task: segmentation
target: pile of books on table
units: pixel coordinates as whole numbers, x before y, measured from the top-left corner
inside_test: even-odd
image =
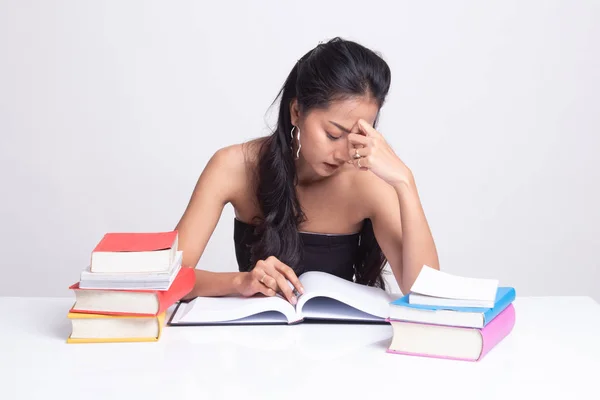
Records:
[[[178,251],[178,231],[169,232],[127,233],[106,233],[92,251],[90,263],[81,273],[79,281],[70,286],[75,296],[75,301],[68,314],[72,327],[72,332],[67,339],[69,343],[158,341],[161,336],[167,309],[193,290],[195,279],[194,269],[182,266],[182,251]]]
[[[388,349],[389,353],[470,361],[479,361],[509,335],[515,324],[515,310],[513,304],[516,293],[514,288],[509,286],[499,286],[499,280],[459,277],[424,266],[408,294],[390,303],[389,321],[393,328],[393,337]]]

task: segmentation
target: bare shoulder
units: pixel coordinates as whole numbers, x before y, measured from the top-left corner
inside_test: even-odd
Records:
[[[242,171],[247,165],[255,160],[254,152],[256,147],[256,142],[244,142],[240,143],[234,144],[218,149],[209,160],[209,164],[213,167],[217,167],[228,172],[235,171]]]
[[[248,182],[252,180],[252,174],[258,158],[258,151],[260,147],[261,140],[257,139],[251,141],[233,144],[216,150],[207,163],[200,177],[200,180],[207,180],[222,188],[223,192],[221,198],[224,202],[232,202],[242,193],[246,192]]]

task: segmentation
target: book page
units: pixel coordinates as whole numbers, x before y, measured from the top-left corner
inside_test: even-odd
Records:
[[[269,324],[289,324],[287,317],[279,311],[266,311],[243,318],[225,321],[218,321],[204,322],[200,324],[202,325],[247,325],[258,324],[262,325]],[[178,324],[187,324],[187,322],[181,322]],[[200,325],[198,322],[197,325]]]
[[[393,299],[391,295],[381,289],[367,286],[348,281],[333,275],[316,271],[311,271],[305,273],[299,278],[305,289],[305,293],[299,299],[297,307],[299,314],[304,317],[308,317],[304,312],[303,305],[313,298],[318,297],[327,297],[343,303],[360,311],[381,319],[387,318],[389,311],[389,304]],[[333,320],[338,315],[339,319],[344,319],[347,312],[338,307],[338,311],[334,308],[328,308],[327,313]],[[307,311],[314,311],[315,307],[307,308]]]
[[[474,300],[490,301],[493,302],[495,298],[499,282],[498,280],[490,279],[471,278],[452,275],[448,273],[440,271],[425,265],[411,288],[411,292],[430,296],[455,299]]]
[[[263,319],[273,322],[273,314],[266,315],[267,312],[278,312],[286,322],[295,322],[297,319],[294,306],[284,299],[278,296],[268,297],[258,295],[250,298],[238,297],[199,297],[186,304],[181,304],[177,310],[171,322],[174,325],[179,324],[196,324],[200,325],[207,324],[233,322],[242,323],[241,319],[246,318],[250,321],[254,322],[258,321],[258,314],[262,314]],[[257,316],[254,320],[247,317],[252,317]]]
[[[329,297],[312,297],[304,303],[302,309],[302,313],[305,318],[315,319],[332,320],[357,321],[381,321],[382,317],[372,315],[368,313],[359,310],[344,303]]]

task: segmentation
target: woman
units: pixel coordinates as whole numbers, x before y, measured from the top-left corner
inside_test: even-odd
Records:
[[[374,52],[354,42],[336,38],[309,51],[295,64],[278,96],[280,100],[277,126],[272,135],[219,149],[211,158],[200,176],[187,207],[176,228],[179,232],[184,266],[196,266],[226,204],[231,204],[235,210],[234,236],[239,272],[212,272],[196,269],[196,287],[185,297],[237,295],[249,296],[259,293],[270,296],[280,293],[292,303],[296,304],[296,292],[304,293],[298,277],[303,271],[320,270],[360,283],[385,288],[381,271],[387,261],[402,292],[408,292],[424,264],[439,269],[437,252],[418,195],[413,175],[374,127],[389,89],[391,76],[388,65]]]

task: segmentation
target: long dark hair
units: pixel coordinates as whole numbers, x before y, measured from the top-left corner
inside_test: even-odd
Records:
[[[272,255],[293,268],[302,260],[302,242],[297,228],[306,218],[299,203],[296,192],[297,176],[292,148],[290,104],[293,99],[297,99],[300,110],[305,113],[314,108],[325,108],[333,101],[367,95],[376,100],[381,109],[390,86],[391,74],[388,65],[378,54],[357,43],[337,37],[327,42],[320,44],[306,54],[295,64],[275,100],[280,99],[277,125],[273,133],[265,139],[259,152],[258,162],[256,194],[263,217],[257,219],[255,234],[257,238],[251,249],[251,265]],[[360,242],[355,267],[355,282],[385,288],[382,271],[387,261],[375,237],[371,221],[366,219],[360,233]]]

